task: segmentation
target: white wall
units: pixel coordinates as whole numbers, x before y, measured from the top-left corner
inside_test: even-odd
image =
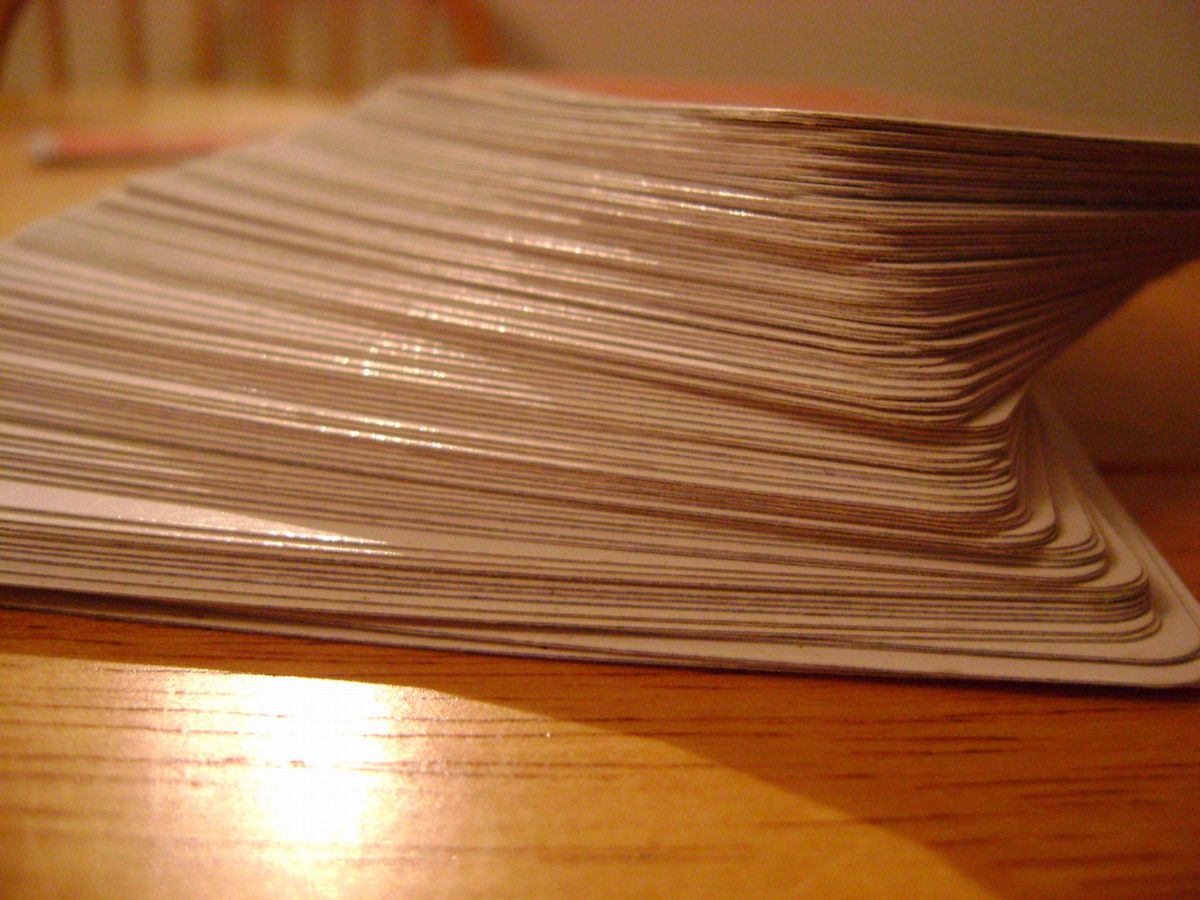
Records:
[[[513,65],[686,78],[844,85],[903,94],[1065,113],[1092,122],[1170,129],[1200,135],[1200,2],[1193,0],[794,0],[483,0],[496,19],[504,56]],[[118,77],[114,0],[65,0],[72,62],[83,82]],[[152,70],[159,79],[187,77],[187,40],[181,33],[191,0],[157,0],[146,4]],[[35,87],[42,75],[35,16],[26,14],[17,31],[1,85],[11,90]],[[322,61],[311,50],[325,4],[353,0],[294,0],[301,11],[295,32],[300,83],[315,83]],[[384,23],[395,16],[400,0],[356,0],[368,9],[365,43],[377,42]],[[221,0],[232,21],[253,21],[246,11],[252,0]],[[253,72],[252,60],[241,60],[236,71]],[[378,61],[371,61],[372,77],[382,76]]]
[[[489,0],[512,57],[523,63],[552,67],[698,78],[784,81],[839,85],[1072,114],[1095,121],[1185,130],[1200,135],[1200,4],[1194,0],[1035,0],[773,0]]]

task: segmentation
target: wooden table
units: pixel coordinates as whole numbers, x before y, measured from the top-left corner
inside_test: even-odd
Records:
[[[502,659],[114,623],[0,610],[0,897],[183,897],[451,895],[918,897],[951,896],[1200,896],[1200,696],[819,677],[774,677]],[[85,120],[152,124],[286,122],[323,108],[323,101],[234,92],[0,102],[0,228],[4,231],[122,179],[130,168],[36,171],[25,162],[17,136],[33,123]],[[1200,589],[1200,466],[1109,468],[1108,481],[1193,590]]]

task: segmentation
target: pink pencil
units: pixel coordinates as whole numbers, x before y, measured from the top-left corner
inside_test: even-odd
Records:
[[[29,146],[30,155],[36,164],[49,166],[151,159],[163,159],[202,155],[261,136],[261,132],[246,130],[155,131],[132,129],[48,129],[33,134]]]

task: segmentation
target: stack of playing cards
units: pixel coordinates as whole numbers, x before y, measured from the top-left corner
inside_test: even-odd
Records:
[[[29,228],[1,246],[0,602],[11,606],[448,649],[748,669],[806,669],[1151,685],[1200,681],[1200,609],[1096,478],[1057,418],[1027,394],[1039,366],[1147,280],[1200,253],[1200,147],[828,113],[632,101],[574,91],[504,74],[397,79],[338,117],[290,135],[135,179],[121,190]]]

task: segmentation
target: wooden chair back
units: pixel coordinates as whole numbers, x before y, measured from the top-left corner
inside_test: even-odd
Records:
[[[298,17],[317,18],[315,32],[321,36],[321,88],[350,92],[391,71],[428,69],[444,63],[486,67],[498,63],[495,37],[487,11],[479,0],[409,0],[405,2],[357,0],[187,0],[178,27],[190,36],[188,80],[215,83],[245,78],[245,72],[235,73],[234,58],[248,53],[257,60],[254,81],[280,87],[295,82],[294,35]],[[16,28],[33,28],[40,46],[42,85],[58,89],[69,87],[80,79],[72,64],[68,34],[71,15],[81,10],[68,0],[0,0],[0,72]],[[111,51],[118,59],[123,82],[131,86],[146,86],[154,77],[147,47],[147,0],[115,0],[107,6],[116,17],[116,42]],[[354,62],[362,58],[363,31],[376,25],[381,12],[385,21],[383,58],[366,74]],[[230,38],[231,28],[244,30],[238,48]],[[87,11],[95,17],[97,4]]]

